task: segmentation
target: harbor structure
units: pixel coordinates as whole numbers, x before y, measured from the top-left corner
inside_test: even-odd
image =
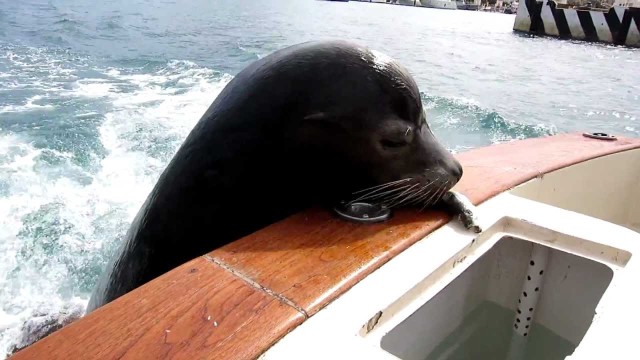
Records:
[[[635,47],[640,47],[640,7],[598,3],[599,7],[594,7],[593,3],[587,3],[583,5],[570,5],[568,0],[559,0],[567,2],[562,3],[551,0],[538,1],[534,0],[521,0],[519,5],[513,28],[514,31],[538,35],[545,35],[557,37],[561,39],[570,39],[605,43]],[[630,3],[634,4],[640,0],[615,0],[619,3],[626,4]]]

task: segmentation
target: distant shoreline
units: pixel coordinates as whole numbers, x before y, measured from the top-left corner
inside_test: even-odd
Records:
[[[348,2],[348,1],[394,5],[431,9],[452,10],[460,10],[486,12],[493,12],[513,15],[517,13],[518,2],[514,1],[506,4],[501,1],[497,5],[484,6],[479,3],[469,3],[462,0],[327,0],[330,1],[335,1]],[[428,4],[422,5],[421,1],[422,1]]]

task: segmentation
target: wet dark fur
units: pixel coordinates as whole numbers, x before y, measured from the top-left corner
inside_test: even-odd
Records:
[[[311,206],[330,206],[343,199],[353,199],[355,192],[404,178],[414,191],[420,190],[434,201],[459,180],[463,170],[449,152],[438,143],[426,122],[418,88],[406,69],[395,62],[387,66],[377,66],[372,54],[360,46],[341,41],[325,41],[299,44],[276,52],[250,65],[236,76],[218,96],[191,132],[163,173],[133,222],[121,248],[107,267],[92,296],[87,311],[92,311],[183,263]]]

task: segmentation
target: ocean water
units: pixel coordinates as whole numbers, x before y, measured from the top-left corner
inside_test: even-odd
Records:
[[[282,47],[309,40],[338,38],[350,39],[388,54],[403,63],[417,79],[434,133],[454,152],[498,142],[575,131],[604,131],[627,136],[640,136],[640,50],[519,35],[512,32],[514,15],[428,9],[355,2],[341,3],[311,0],[161,0],[116,0],[105,2],[82,0],[0,0],[0,357],[16,337],[24,320],[39,312],[56,311],[67,306],[84,307],[103,266],[116,247],[156,179],[197,120],[229,80],[249,63]]]

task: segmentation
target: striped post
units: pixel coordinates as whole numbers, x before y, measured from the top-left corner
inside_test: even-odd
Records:
[[[632,47],[640,47],[640,8],[626,8],[618,6],[610,8],[608,12],[597,10],[583,10],[559,8],[553,0],[546,1],[525,0],[520,2],[513,29],[517,31],[540,35],[554,36],[563,39],[572,39],[596,42],[601,42]]]

